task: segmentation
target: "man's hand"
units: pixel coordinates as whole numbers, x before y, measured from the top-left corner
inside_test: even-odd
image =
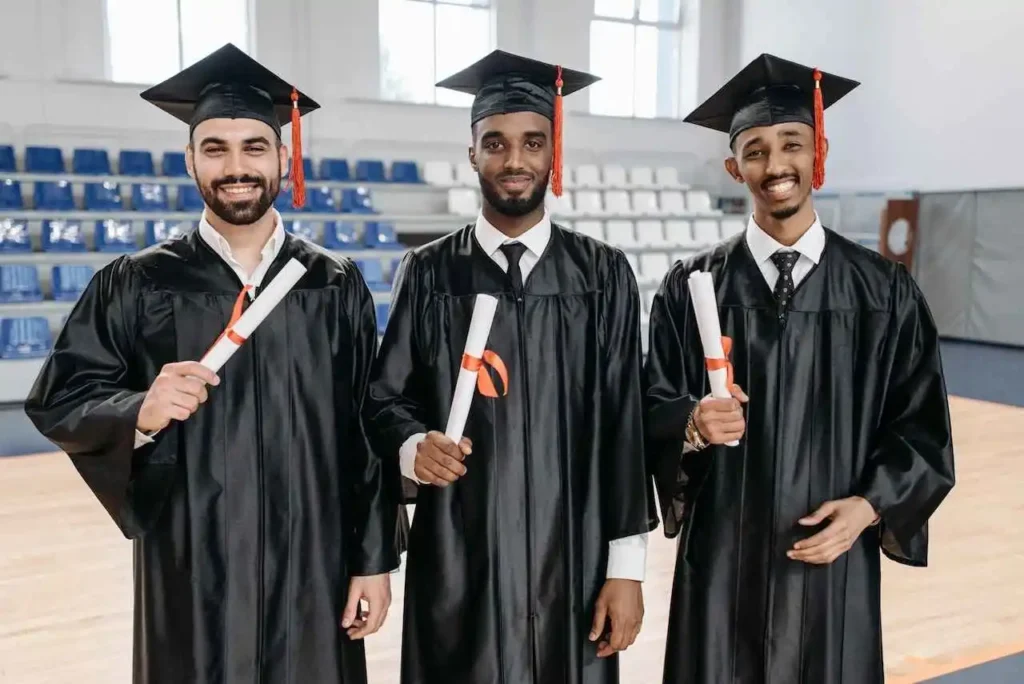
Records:
[[[710,444],[721,445],[741,438],[745,431],[745,421],[741,404],[748,402],[748,397],[738,385],[732,385],[731,389],[732,397],[728,399],[717,399],[709,395],[701,400],[694,414],[694,422],[701,434]]]
[[[591,632],[589,636],[591,641],[601,640],[598,644],[597,656],[603,658],[624,650],[633,644],[640,631],[644,613],[644,607],[641,582],[624,579],[607,579],[596,601]],[[611,629],[610,634],[604,635],[606,621],[610,619]]]
[[[415,474],[421,480],[440,487],[445,487],[462,477],[467,471],[463,461],[472,452],[472,442],[464,436],[458,445],[439,431],[432,431],[427,434],[425,439],[418,444],[415,460]]]
[[[864,530],[876,520],[877,514],[869,502],[861,497],[856,496],[848,498],[826,502],[809,516],[799,520],[800,525],[813,526],[831,518],[831,523],[823,530],[807,539],[797,542],[787,554],[792,559],[814,564],[829,564],[849,549]]]
[[[208,397],[206,385],[219,385],[220,377],[198,362],[189,361],[164,365],[144,398],[137,421],[137,428],[144,433],[162,430],[173,420],[183,421],[188,419]]]
[[[387,573],[370,576],[358,576],[351,578],[348,597],[341,621],[341,626],[347,630],[348,636],[352,639],[361,639],[378,631],[384,622],[391,602],[391,592],[390,577]],[[364,615],[360,604],[360,600],[365,600],[369,608],[368,612]]]

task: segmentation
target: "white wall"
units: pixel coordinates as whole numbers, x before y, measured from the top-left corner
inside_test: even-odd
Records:
[[[313,157],[377,155],[387,158],[446,158],[463,161],[469,138],[468,109],[378,102],[377,0],[253,0],[256,58],[312,95],[324,108],[304,118],[305,147]],[[0,142],[60,144],[68,148],[89,144],[119,148],[180,149],[186,141],[180,123],[139,99],[139,87],[105,83],[103,0],[0,0],[0,16],[5,17],[0,59]],[[684,178],[714,188],[724,176],[720,168],[725,145],[719,137],[678,121],[621,119],[581,114],[586,98],[567,98],[566,155],[569,163],[616,161],[628,163],[670,164],[681,168]],[[588,68],[591,0],[497,0],[497,47],[584,69]],[[736,66],[740,0],[684,0],[700,21],[691,35],[698,97],[711,93]]]
[[[1024,187],[1024,174],[1018,161],[1024,153],[1024,140],[1019,131],[1020,112],[1024,111],[1024,83],[1020,76],[1020,38],[1024,31],[1024,2],[1011,0],[742,0],[741,64],[766,51],[858,80],[863,85],[826,113],[826,131],[831,143],[825,190],[913,190],[928,191]]]

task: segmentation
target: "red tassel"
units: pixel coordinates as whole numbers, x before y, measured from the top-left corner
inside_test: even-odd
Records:
[[[293,106],[291,114],[292,155],[291,166],[292,188],[292,206],[296,209],[302,209],[305,203],[305,185],[301,138],[301,114],[298,107],[298,92],[294,87],[291,96]]]
[[[551,181],[551,189],[556,198],[562,196],[563,168],[563,144],[562,140],[563,130],[563,104],[562,89],[563,85],[562,74],[562,66],[557,66],[556,93],[554,105],[553,136],[553,151]]]
[[[824,157],[825,151],[825,135],[823,98],[820,83],[823,74],[816,68],[814,74],[815,85],[814,94],[814,113],[815,135],[814,162],[812,185],[815,190],[819,189],[823,186],[825,178],[825,161]]]

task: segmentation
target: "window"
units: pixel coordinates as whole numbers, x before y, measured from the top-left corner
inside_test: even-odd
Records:
[[[494,33],[490,0],[379,0],[379,19],[381,94],[382,99],[419,103],[465,106],[473,102],[470,95],[433,87],[436,82],[468,66],[491,51],[494,46]]]
[[[248,0],[106,0],[106,23],[108,50],[108,75],[112,81],[147,85],[160,82],[230,42],[246,52],[249,48]]]
[[[680,0],[594,0],[594,16],[590,28],[590,69],[603,79],[590,87],[590,111],[594,114],[629,117],[652,118],[656,117],[677,118],[680,110],[681,48],[683,29]]]

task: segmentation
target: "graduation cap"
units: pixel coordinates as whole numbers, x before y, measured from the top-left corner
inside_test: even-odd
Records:
[[[592,75],[495,49],[490,54],[463,70],[437,83],[435,86],[475,95],[471,110],[471,124],[493,115],[528,111],[540,114],[553,121],[552,191],[557,197],[562,195],[562,149],[563,113],[562,98],[589,86],[600,79]]]
[[[300,117],[319,108],[318,104],[229,42],[216,51],[163,82],[141,93],[142,98],[189,125],[190,137],[198,123],[215,118],[247,118],[267,123],[280,137],[283,124],[292,123],[292,155],[293,207],[300,208],[305,204],[304,175],[302,158]]]
[[[815,152],[813,186],[816,190],[824,184],[824,111],[858,86],[859,82],[827,73],[769,54],[762,54],[750,63],[696,109],[686,117],[684,121],[729,134],[730,147],[741,132],[751,128],[790,122],[800,122],[812,126],[815,131]]]

